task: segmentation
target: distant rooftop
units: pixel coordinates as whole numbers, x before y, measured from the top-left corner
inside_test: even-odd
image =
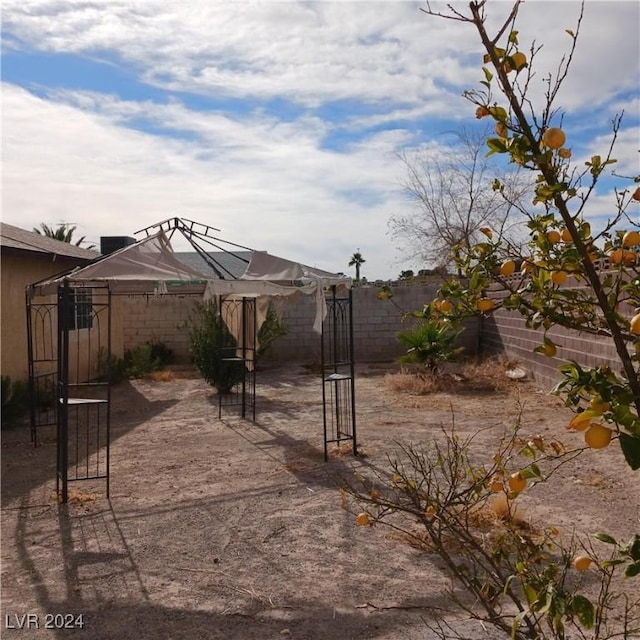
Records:
[[[214,277],[220,277],[224,279],[237,279],[245,272],[251,258],[252,251],[238,251],[230,252],[216,251],[218,252],[207,252],[215,266],[215,269],[208,264],[203,257],[196,252],[174,252],[174,256],[181,262],[189,267],[207,275],[210,274]]]
[[[99,257],[100,254],[96,251],[79,247],[73,244],[56,240],[43,235],[4,223],[0,223],[0,246],[3,250],[8,249],[51,255],[51,254],[82,259],[89,261]]]

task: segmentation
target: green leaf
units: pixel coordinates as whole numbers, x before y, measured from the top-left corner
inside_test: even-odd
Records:
[[[640,468],[640,438],[629,435],[621,432],[619,439],[621,448],[626,461],[633,471]]]
[[[518,41],[517,37],[519,32],[516,30],[512,30],[510,34],[509,35],[509,42],[517,45]]]
[[[600,532],[594,535],[595,538],[605,543],[610,544],[616,545],[617,543],[615,539],[611,536],[610,535],[605,533]]]
[[[533,587],[529,583],[524,583],[522,586],[527,602],[529,606],[533,605],[537,599],[537,593]]]
[[[640,561],[637,561],[627,566],[626,570],[625,571],[625,577],[634,577],[639,574],[640,574]]]
[[[595,609],[592,603],[585,597],[578,594],[573,597],[572,602],[572,610],[579,620],[582,626],[586,629],[590,629],[593,627],[595,620]]]
[[[490,72],[488,68],[484,67],[482,67],[483,72],[485,76],[485,78],[488,83],[490,83],[493,77],[492,73]]]
[[[491,138],[487,139],[486,143],[490,150],[487,156],[491,155],[495,153],[503,153],[507,152],[507,148],[503,140],[499,138]]]

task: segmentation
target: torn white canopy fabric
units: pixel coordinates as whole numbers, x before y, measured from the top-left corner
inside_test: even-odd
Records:
[[[297,293],[315,295],[316,311],[313,328],[321,333],[322,323],[326,315],[326,305],[323,289],[330,286],[342,286],[350,288],[352,279],[340,274],[335,274],[269,254],[263,251],[252,251],[250,261],[244,273],[237,279],[221,279],[211,273],[207,274],[186,265],[175,257],[173,249],[163,230],[155,234],[103,257],[86,266],[32,285],[29,289],[31,295],[46,295],[54,293],[65,280],[72,286],[84,287],[106,285],[115,293],[168,293],[167,285],[180,287],[186,285],[196,286],[203,293],[206,300],[218,295],[251,296],[287,296]]]
[[[116,289],[125,292],[139,292],[143,287],[134,285],[134,283],[147,284],[147,288],[156,289],[158,284],[162,282],[199,283],[204,285],[210,276],[189,267],[176,259],[172,248],[164,232],[161,231],[154,235],[100,258],[88,265],[33,285],[35,295],[44,295],[54,292],[65,280],[75,286],[90,286],[91,283],[102,284],[108,283]]]

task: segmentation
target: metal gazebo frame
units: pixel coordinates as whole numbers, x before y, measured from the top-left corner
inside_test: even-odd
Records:
[[[111,396],[113,355],[112,350],[112,301],[119,294],[149,296],[149,278],[146,287],[130,288],[117,277],[107,279],[83,277],[86,266],[28,287],[26,292],[29,374],[31,439],[37,447],[43,426],[56,427],[56,488],[62,502],[68,502],[70,482],[104,480],[108,497],[110,490]],[[326,312],[321,325],[322,383],[324,456],[327,461],[329,444],[351,442],[353,455],[357,455],[352,293],[350,287],[333,283],[328,285],[318,278],[314,287],[322,287]],[[242,294],[217,294],[218,310],[226,324],[239,327],[237,346],[218,352],[222,366],[240,367],[241,374],[230,394],[219,394],[218,417],[222,417],[223,408],[239,407],[241,417],[256,420],[255,365],[257,321],[256,314],[256,297],[271,293],[271,282],[247,280],[242,283]],[[173,218],[136,232],[147,234],[144,239],[115,253],[123,253],[154,237],[150,231],[171,236],[178,230],[215,274],[214,278],[188,268],[177,267],[174,275],[162,275],[161,295],[183,294],[200,296],[211,281],[218,287],[242,280],[236,278],[229,266],[230,255],[248,269],[250,261],[238,255],[237,249],[253,251],[247,247],[222,240],[214,235],[215,228],[179,218]],[[114,253],[95,259],[88,267],[98,267]],[[296,290],[302,286],[295,280],[284,287]],[[158,281],[152,283],[157,293]],[[326,274],[309,268],[312,273]]]

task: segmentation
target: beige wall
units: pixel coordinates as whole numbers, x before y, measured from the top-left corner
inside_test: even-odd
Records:
[[[27,329],[25,303],[25,286],[70,269],[78,264],[77,260],[62,258],[58,255],[54,261],[50,255],[40,256],[33,254],[13,254],[3,249],[1,256],[0,323],[1,328],[0,361],[1,374],[10,376],[12,380],[27,380],[28,373]]]

